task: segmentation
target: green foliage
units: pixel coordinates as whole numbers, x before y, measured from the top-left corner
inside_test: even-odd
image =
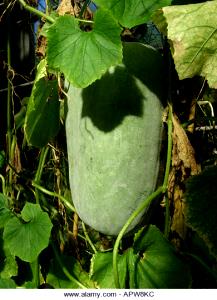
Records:
[[[59,128],[59,112],[60,106],[59,101],[57,80],[49,80],[46,76],[46,60],[42,60],[39,65],[31,96],[30,97],[28,103],[24,126],[27,140],[30,145],[41,148],[47,144],[51,139],[55,137],[58,132]]]
[[[121,255],[118,255],[118,268],[120,279],[120,287],[124,288],[127,286],[132,289],[143,288],[188,288],[190,285],[191,279],[189,270],[186,264],[179,257],[175,250],[158,229],[151,224],[148,228],[140,230],[135,236],[133,246]],[[112,274],[112,253],[98,253],[93,256],[91,263],[91,269],[90,274],[92,279],[96,282],[98,287],[103,288],[115,288],[114,280]]]
[[[58,18],[56,22],[51,26],[49,28],[47,33],[48,41],[47,57],[49,68],[52,70],[63,72],[67,80],[77,87],[84,87],[101,77],[110,66],[115,65],[121,62],[122,54],[122,48],[120,38],[120,28],[109,12],[101,10],[95,14],[93,29],[89,31],[82,30],[79,26],[79,21],[72,17],[66,15]]]
[[[43,212],[38,204],[33,204],[27,202],[21,212],[21,218],[14,217],[9,220],[5,225],[3,237],[5,244],[9,249],[12,254],[17,256],[23,260],[23,261],[32,262],[36,259],[41,251],[48,246],[52,224],[47,213]]]
[[[108,1],[104,0],[96,0],[95,2],[101,6],[105,7],[105,8],[109,9],[120,24],[125,27],[131,28],[137,25],[142,24],[143,24],[151,19],[150,18],[153,12],[157,10],[157,9],[167,5],[170,5],[171,1],[172,0],[157,0],[159,1],[153,0],[112,0]]]
[[[11,210],[9,209],[8,202],[8,198],[4,195],[0,193],[0,228],[4,228],[5,225],[8,220],[13,216]]]
[[[180,258],[170,243],[165,238],[158,228],[152,225],[150,225],[146,230],[142,229],[135,235],[133,249],[128,253],[129,261],[129,268],[130,272],[129,276],[130,284],[130,288],[188,288],[190,285],[191,279],[189,270],[187,266]]]
[[[16,286],[15,282],[11,279],[1,279],[0,277],[0,290],[1,288],[4,289],[15,289],[16,287]]]
[[[5,279],[11,278],[13,276],[17,276],[18,274],[18,266],[16,260],[15,255],[12,255],[8,248],[4,247],[0,247],[0,278]]]
[[[217,1],[208,1],[200,4],[196,4],[166,7],[163,8],[155,15],[154,20],[161,30],[168,38],[171,45],[172,52],[176,68],[180,79],[189,78],[199,75],[206,78],[210,87],[217,88],[217,59],[216,50],[217,44],[216,40],[217,32],[217,18],[216,14],[217,6]]]
[[[112,253],[108,252],[104,253],[97,253],[93,255],[91,262],[90,274],[91,278],[96,284],[98,288],[115,288],[114,276],[113,275],[112,256],[113,258]],[[118,266],[120,273],[120,286],[121,288],[125,288],[127,283],[127,268],[128,270],[127,263],[127,255],[119,255],[118,258]]]
[[[217,173],[217,167],[215,166],[213,167],[207,168],[204,172],[197,176],[192,177],[187,183],[186,190],[186,216],[189,226],[191,226],[206,243],[210,249],[211,253],[217,257],[217,240],[216,231],[217,209],[217,187],[216,183]]]
[[[64,288],[77,289],[83,287],[81,286],[88,288],[95,288],[95,284],[89,277],[88,273],[83,270],[80,264],[76,259],[71,256],[68,256],[60,255],[58,260],[61,260],[61,266],[60,264],[57,260],[57,259],[51,261],[49,272],[47,276],[47,283],[54,287],[55,288]],[[64,272],[66,268],[67,272]]]

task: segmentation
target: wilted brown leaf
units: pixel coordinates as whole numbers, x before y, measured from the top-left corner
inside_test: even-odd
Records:
[[[186,179],[190,176],[198,174],[200,170],[195,158],[195,153],[193,148],[191,144],[185,131],[180,124],[178,118],[174,115],[172,120],[173,122],[173,142],[172,161],[172,165],[169,180],[168,195],[170,203],[170,206],[172,210],[171,231],[176,233],[182,239],[184,239],[186,234],[186,228],[184,214],[184,201],[183,197],[184,191],[184,183]]]
[[[72,4],[72,2],[73,2],[75,1],[67,0],[62,0],[57,9],[58,14],[60,15],[69,14],[74,16],[75,14],[74,8]]]

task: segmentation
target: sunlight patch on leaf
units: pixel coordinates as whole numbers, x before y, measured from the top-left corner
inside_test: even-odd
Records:
[[[94,26],[92,30],[88,32],[80,29],[78,20],[71,16],[67,15],[59,17],[53,25],[49,29],[47,34],[48,40],[47,56],[49,68],[52,70],[63,72],[67,80],[77,87],[86,87],[104,74],[110,66],[121,63],[122,59],[122,46],[120,38],[120,34],[121,30],[113,17],[106,11],[100,10],[96,12],[94,19]]]
[[[100,6],[104,7],[110,10],[121,25],[125,27],[131,28],[137,25],[147,23],[145,22],[149,21],[152,14],[155,10],[160,8],[171,4],[171,0],[115,0],[109,0],[111,1],[103,0],[96,0],[95,2]]]
[[[206,1],[208,2],[197,4],[193,4],[165,7],[154,16],[154,21],[161,30],[166,33],[170,42],[176,69],[180,79],[191,78],[198,75],[206,78],[210,87],[213,88],[217,88],[217,55],[216,51],[217,45],[217,1]]]

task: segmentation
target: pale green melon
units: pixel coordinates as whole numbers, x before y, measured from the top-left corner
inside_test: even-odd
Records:
[[[152,47],[136,43],[125,43],[123,51],[123,64],[112,68],[101,78],[85,89],[70,87],[68,94],[68,109],[66,121],[66,129],[69,167],[70,183],[73,201],[78,214],[83,221],[98,231],[110,235],[117,235],[131,214],[150,193],[154,191],[158,174],[162,130],[163,90],[164,75],[161,55]],[[130,230],[136,226],[142,217],[141,214],[133,223],[129,229]]]

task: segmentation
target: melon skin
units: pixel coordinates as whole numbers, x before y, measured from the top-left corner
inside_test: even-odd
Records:
[[[68,93],[66,124],[66,130],[69,170],[69,178],[73,202],[80,218],[87,224],[96,230],[107,235],[117,235],[129,217],[147,196],[154,191],[158,175],[159,161],[162,133],[162,118],[164,91],[164,76],[162,56],[152,47],[138,43],[124,43],[123,48],[123,64],[111,68],[103,77],[84,89],[77,88],[70,86]],[[143,214],[140,214],[127,230],[132,230],[141,220]]]

